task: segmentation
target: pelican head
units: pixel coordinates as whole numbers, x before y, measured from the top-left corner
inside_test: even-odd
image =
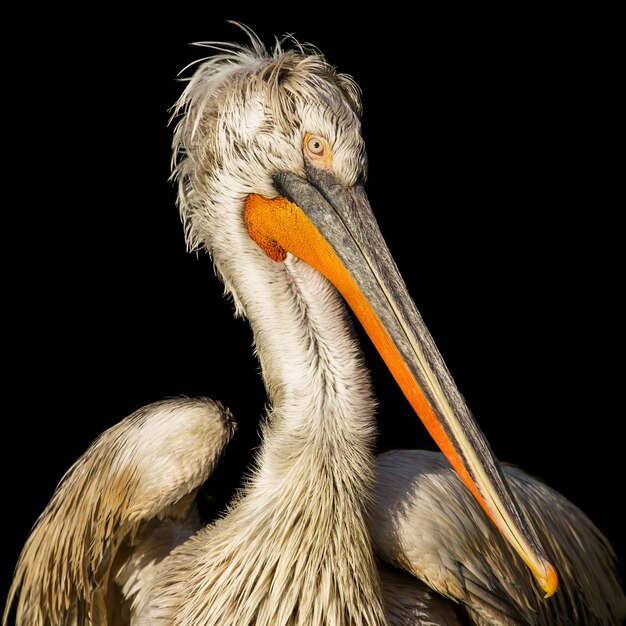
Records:
[[[261,347],[263,332],[257,313],[257,299],[264,298],[268,308],[267,289],[258,290],[256,284],[271,285],[273,290],[289,289],[296,277],[294,267],[332,283],[364,327],[412,406],[469,490],[531,570],[548,596],[557,588],[557,574],[548,561],[532,527],[519,510],[501,469],[450,375],[405,286],[379,230],[364,191],[368,163],[360,126],[361,105],[357,86],[351,78],[336,71],[317,51],[298,44],[288,51],[279,43],[269,51],[251,34],[251,47],[221,44],[221,53],[202,62],[194,73],[175,108],[175,117],[180,117],[174,136],[174,175],[179,187],[179,205],[190,249],[206,248],[239,313],[247,317],[252,325],[270,399],[280,393],[263,362],[271,358]]]
[[[279,45],[271,53],[250,33],[253,45],[250,49],[233,44],[229,45],[230,54],[212,56],[196,70],[175,108],[175,116],[183,115],[174,135],[174,175],[179,184],[179,205],[189,249],[205,248],[211,255],[222,278],[234,277],[242,272],[230,272],[221,263],[232,256],[229,250],[258,251],[242,218],[244,202],[252,194],[272,198],[277,195],[276,176],[282,172],[289,172],[306,180],[307,157],[327,166],[344,186],[351,187],[366,176],[367,162],[360,126],[361,103],[358,87],[351,77],[336,72],[320,54],[299,44],[296,50],[283,50]]]

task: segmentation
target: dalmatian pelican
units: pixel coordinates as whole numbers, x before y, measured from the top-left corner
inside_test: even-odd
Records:
[[[207,251],[238,315],[249,321],[267,395],[267,412],[253,470],[224,513],[208,523],[200,517],[196,497],[236,430],[229,409],[209,398],[170,398],[145,406],[103,433],[66,473],[28,538],[19,559],[4,615],[5,626],[14,610],[18,626],[120,625],[233,626],[371,626],[415,624],[616,624],[624,613],[625,601],[609,543],[582,511],[549,487],[520,470],[500,465],[462,397],[406,288],[380,232],[364,191],[368,163],[360,127],[361,105],[357,83],[331,66],[319,51],[288,37],[268,48],[249,30],[250,43],[211,43],[212,55],[198,62],[174,110],[173,173],[189,249]],[[442,452],[397,450],[374,456],[376,404],[349,307]]]

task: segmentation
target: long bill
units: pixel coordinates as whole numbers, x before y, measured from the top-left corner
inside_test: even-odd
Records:
[[[554,593],[558,585],[558,575],[548,560],[532,527],[520,510],[495,457],[455,384],[401,277],[379,229],[362,186],[344,187],[329,171],[307,164],[305,179],[287,171],[277,174],[273,182],[280,195],[270,199],[255,194],[247,197],[245,217],[250,234],[272,259],[282,260],[288,252],[302,259],[326,276],[340,292],[359,320],[408,400],[439,447],[475,498],[527,565],[548,597]]]

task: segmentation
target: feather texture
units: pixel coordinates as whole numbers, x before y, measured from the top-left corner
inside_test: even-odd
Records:
[[[610,548],[588,519],[562,497],[517,470],[506,470],[517,497],[561,572],[564,588],[547,603],[539,596],[531,576],[439,455],[403,452],[385,454],[374,464],[375,406],[369,376],[344,302],[336,288],[312,266],[288,252],[280,262],[267,256],[248,231],[244,215],[246,198],[252,194],[270,202],[278,193],[273,181],[278,172],[301,178],[328,207],[334,200],[306,179],[313,166],[302,145],[307,134],[319,135],[332,150],[332,189],[363,209],[364,192],[351,189],[366,178],[367,162],[360,126],[361,102],[356,82],[332,67],[318,50],[288,38],[268,49],[246,28],[250,44],[207,43],[214,53],[198,63],[174,110],[173,179],[178,184],[178,203],[189,249],[206,249],[238,315],[249,320],[268,398],[262,444],[249,477],[221,519],[202,527],[193,499],[214,466],[235,429],[229,412],[213,400],[173,399],[147,406],[105,432],[69,470],[33,530],[20,557],[4,617],[5,626],[12,603],[17,604],[17,626],[243,626],[376,626],[408,624],[524,624],[614,623],[623,608],[623,594],[614,573]],[[424,328],[420,363],[437,398],[461,397],[441,360],[435,369],[445,380],[432,374],[438,351]],[[418,341],[406,329],[420,316],[390,302],[391,287],[377,296],[390,307],[389,319],[404,314],[404,344]],[[384,279],[371,261],[384,243],[371,215],[358,226],[372,230],[376,247],[360,268]],[[390,262],[387,287],[403,282]],[[343,238],[352,242],[357,239],[344,223]]]
[[[615,625],[626,616],[626,601],[614,567],[615,556],[608,542],[586,515],[559,493],[515,467],[503,466],[510,484],[522,508],[534,522],[540,539],[560,574],[560,586],[554,597],[546,600],[533,582],[528,568],[503,538],[467,491],[442,454],[427,451],[403,450],[387,452],[377,457],[377,501],[371,530],[376,552],[381,559],[417,577],[432,590],[463,605],[476,624],[532,624],[541,625],[574,624]]]
[[[114,564],[119,561],[118,550],[128,554],[138,535],[145,535],[145,523],[170,518],[173,529],[179,521],[184,528],[193,512],[195,493],[211,472],[234,431],[234,423],[229,413],[220,404],[207,399],[176,398],[148,405],[104,432],[67,472],[28,538],[17,565],[3,620],[5,626],[13,600],[17,597],[16,622],[19,626],[44,626],[80,624],[107,624],[104,613],[121,603],[121,596],[111,575]],[[123,623],[121,616],[111,617],[111,624]],[[187,441],[193,441],[195,445],[190,449]],[[182,530],[181,539],[189,534]]]

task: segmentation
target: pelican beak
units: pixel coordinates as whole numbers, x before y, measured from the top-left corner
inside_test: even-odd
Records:
[[[548,560],[532,527],[519,508],[495,457],[455,384],[401,277],[379,229],[362,186],[344,187],[330,171],[307,163],[305,167],[306,179],[286,171],[274,176],[274,185],[280,195],[273,199],[251,194],[246,200],[245,218],[250,234],[272,259],[282,260],[287,251],[315,267],[333,283],[358,318],[408,400],[441,450],[455,469],[474,497],[531,570],[547,597],[554,593],[558,585],[558,575]]]

